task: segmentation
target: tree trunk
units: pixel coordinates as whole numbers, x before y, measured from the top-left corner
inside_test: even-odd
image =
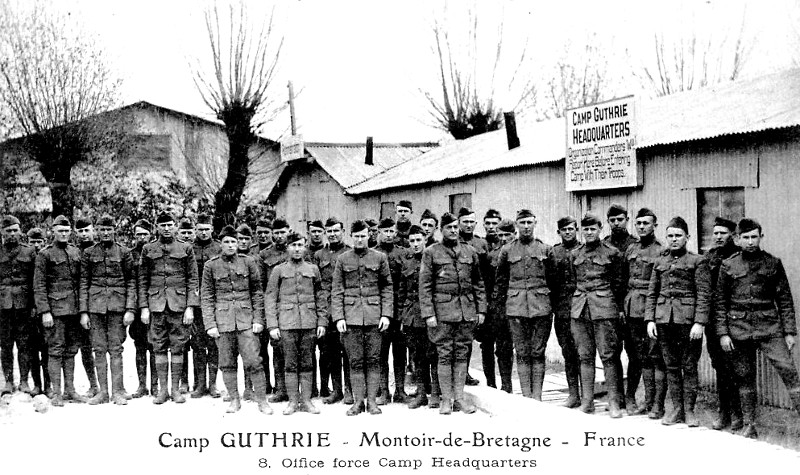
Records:
[[[221,188],[215,195],[214,229],[218,232],[226,225],[235,225],[235,218],[247,180],[249,173],[249,149],[254,140],[254,135],[250,130],[250,118],[239,117],[235,118],[227,117],[226,124],[226,134],[228,138],[229,150],[228,168],[226,178]]]
[[[71,166],[56,166],[52,164],[41,164],[40,169],[50,189],[52,214],[53,218],[62,214],[72,221],[75,202],[74,192],[71,180]]]

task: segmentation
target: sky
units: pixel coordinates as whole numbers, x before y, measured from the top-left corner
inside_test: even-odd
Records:
[[[279,69],[271,91],[282,102],[288,98],[287,81],[292,80],[296,94],[296,115],[299,131],[306,141],[359,142],[372,135],[376,142],[425,141],[443,139],[443,133],[432,127],[421,89],[436,90],[437,65],[431,47],[431,26],[435,18],[450,25],[458,24],[465,2],[450,2],[445,16],[442,2],[409,0],[401,2],[367,1],[294,0],[278,2],[275,12],[276,30],[285,37]],[[494,26],[503,17],[506,51],[513,53],[526,46],[529,64],[521,74],[542,75],[564,49],[564,44],[582,45],[589,38],[602,42],[604,55],[620,78],[613,95],[642,94],[641,84],[627,77],[633,58],[648,57],[654,31],[664,31],[666,36],[694,29],[702,35],[723,35],[746,19],[746,36],[754,42],[743,76],[752,76],[791,66],[799,37],[800,11],[797,0],[661,1],[573,1],[551,2],[479,0],[476,6],[481,25]],[[70,0],[59,4],[99,36],[124,79],[123,103],[143,100],[205,117],[213,116],[197,92],[188,66],[191,61],[208,57],[202,13],[205,2],[182,0],[115,1]],[[263,132],[272,139],[289,134],[289,115],[284,111]],[[254,20],[269,12],[266,2],[247,2]],[[491,50],[497,44],[491,27],[481,43]],[[512,104],[500,86],[496,100],[507,109]]]

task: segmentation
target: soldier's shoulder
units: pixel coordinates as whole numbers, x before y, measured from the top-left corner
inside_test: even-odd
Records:
[[[215,255],[211,257],[206,261],[205,266],[208,267],[209,265],[213,265],[219,262],[221,262],[221,255]]]
[[[602,247],[608,252],[612,254],[617,254],[622,255],[622,252],[615,246],[608,241],[604,239],[601,243],[601,247]]]

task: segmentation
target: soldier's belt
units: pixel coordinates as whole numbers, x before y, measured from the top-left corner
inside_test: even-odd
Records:
[[[744,312],[763,311],[767,311],[776,310],[775,304],[771,303],[742,303],[732,302],[730,307],[730,311]]]

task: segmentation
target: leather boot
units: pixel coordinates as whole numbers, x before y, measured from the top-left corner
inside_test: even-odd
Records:
[[[380,381],[379,385],[379,389],[376,400],[378,405],[385,405],[391,402],[391,395],[389,390],[388,365],[388,361],[385,365],[381,365]],[[367,376],[367,394],[369,394],[369,373]]]
[[[75,392],[74,383],[75,357],[61,359],[64,376],[64,401],[67,401],[75,403],[86,403],[87,399]],[[92,370],[93,376],[94,374],[94,370]]]
[[[619,389],[619,380],[621,379],[621,375],[618,371],[621,366],[614,363],[604,365],[604,370],[606,382],[606,386],[608,390],[608,410],[611,418],[622,418],[622,408],[619,402],[623,399],[622,394]]]
[[[184,355],[172,355],[171,359],[172,393],[171,395],[173,402],[180,404],[187,402],[182,392],[181,381],[180,381],[184,366]]]
[[[204,351],[194,351],[193,355],[195,382],[195,388],[190,395],[191,398],[200,398],[207,394],[208,392],[206,377],[206,360]]]
[[[501,380],[501,390],[510,394],[513,392],[512,379],[512,364],[511,357],[499,357],[497,362]]]
[[[343,393],[344,397],[343,402],[345,404],[353,404],[354,402],[353,393],[350,376],[351,372],[349,360],[345,351],[343,351],[342,354],[343,384],[344,386]]]
[[[119,356],[112,356],[110,360],[110,364],[113,400],[115,405],[127,405],[131,396],[128,396],[124,388],[123,360],[121,355]]]
[[[218,367],[215,362],[208,361],[208,377],[207,381],[208,385],[208,395],[213,398],[217,398],[221,397],[221,395],[217,388],[216,381],[217,383]],[[266,393],[270,393],[271,389],[267,383]]]
[[[532,365],[532,375],[531,379],[532,393],[532,398],[541,402],[542,398],[542,394],[543,386],[545,375],[545,361],[534,361]]]
[[[367,401],[367,411],[372,415],[377,415],[382,413],[376,400],[379,385],[381,382],[381,373],[379,368],[369,368],[367,375],[366,385]],[[386,394],[388,394],[388,388],[386,388]]]
[[[244,379],[244,389],[242,397],[243,401],[251,401],[255,400],[255,395],[253,389],[253,384],[250,372],[245,372]]]
[[[529,360],[524,360],[518,357],[517,362],[517,370],[521,388],[522,396],[528,398],[532,398],[533,394],[532,387],[532,369]]]
[[[185,363],[186,364],[182,364],[180,373],[178,373],[179,377],[179,391],[181,395],[189,393],[188,364],[188,360],[184,359]],[[182,354],[182,359],[187,357],[184,355],[189,355],[191,349],[191,345],[187,342],[184,348],[184,352]]]
[[[455,373],[453,377],[454,403],[459,405],[461,411],[465,414],[473,414],[477,409],[471,402],[466,399],[464,392],[464,387],[466,383],[467,367],[467,362],[457,362],[455,368]]]
[[[625,406],[624,406],[628,415],[640,415],[648,412],[646,401],[643,406],[639,407],[636,401],[636,393],[638,389],[639,383],[644,371],[639,361],[635,361],[631,362],[629,359],[627,370],[627,384],[624,395]],[[619,374],[620,382],[623,379],[621,371]],[[645,393],[647,390],[645,384]],[[621,393],[619,397],[623,397]]]
[[[398,366],[399,365],[395,364],[395,392],[391,400],[395,403],[400,403],[404,404],[408,403],[410,399],[405,390],[405,364],[400,365],[400,370],[398,373]],[[422,392],[424,393],[424,388]]]
[[[595,369],[594,364],[593,364],[580,364],[581,386],[581,401],[580,410],[585,413],[590,414],[595,412],[594,402]]]
[[[485,349],[483,344],[481,346],[481,354],[482,366],[487,385],[488,387],[496,388],[495,359],[491,347],[494,345],[486,345]]]
[[[441,398],[440,402],[439,413],[445,415],[451,414],[453,409],[453,370],[449,363],[445,364],[438,364],[438,375]]]
[[[645,398],[643,406],[639,407],[637,411],[633,412],[628,407],[628,415],[641,415],[648,414],[652,409],[654,402],[656,389],[655,388],[655,372],[654,368],[642,368],[642,380],[645,394]]]
[[[90,384],[90,388],[85,397],[84,400],[97,394],[99,390],[95,368],[94,356],[91,350],[85,350],[81,347],[80,353],[83,366]],[[66,389],[65,391],[65,397],[66,395]]]
[[[754,389],[745,387],[739,389],[740,398],[743,414],[743,427],[738,434],[744,437],[753,439],[757,439],[758,435],[756,427],[757,411],[757,407],[756,394]]]
[[[686,421],[683,404],[683,382],[678,374],[671,373],[667,373],[668,389],[669,397],[672,403],[671,411],[662,419],[662,425],[672,425]]]
[[[359,370],[350,373],[350,380],[352,387],[353,404],[346,412],[347,416],[354,416],[364,412],[364,402],[366,391],[364,371]]]
[[[169,363],[167,354],[157,354],[155,357],[155,364],[158,381],[158,390],[157,394],[153,400],[153,404],[159,405],[165,403],[169,398],[168,386],[169,372]]]
[[[466,361],[467,365],[467,371],[465,381],[465,385],[470,386],[474,386],[479,385],[480,382],[469,374],[469,364],[471,360],[472,352],[472,344],[471,342],[468,348],[468,352]]]
[[[743,426],[743,412],[740,399],[739,389],[732,377],[729,374],[727,378],[727,383],[729,398],[729,403],[731,415],[731,430],[735,431],[741,429]]]
[[[18,389],[21,393],[30,394],[31,394],[32,391],[28,384],[27,379],[26,381],[27,377],[26,375],[25,379],[22,379],[19,384]]]
[[[695,408],[697,393],[697,380],[691,381],[690,378],[684,378],[684,400],[685,420],[688,427],[699,427],[699,420],[695,413]]]
[[[266,415],[270,415],[273,414],[273,410],[267,401],[266,386],[266,376],[261,368],[257,368],[251,371],[247,371],[250,373],[256,400],[258,404],[258,408],[260,412]]]
[[[275,386],[275,394],[270,397],[268,401],[272,403],[284,402],[289,400],[287,393],[285,375],[284,371],[276,371],[275,378],[276,383]]]
[[[300,394],[301,399],[306,412],[313,414],[318,414],[320,413],[319,409],[315,407],[311,400],[313,372],[304,372],[300,374],[301,393]]]
[[[226,411],[228,413],[235,413],[241,409],[241,401],[239,396],[237,378],[237,373],[234,371],[223,371],[222,377],[227,393],[230,398],[230,404]]]
[[[99,391],[92,397],[87,400],[88,404],[92,405],[96,405],[109,402],[108,380],[107,367],[107,360],[105,354],[100,356],[95,355],[96,374],[99,384]]]
[[[667,387],[666,373],[662,369],[656,368],[654,370],[654,386],[655,390],[654,394],[653,405],[648,415],[648,418],[653,420],[660,419],[664,416],[665,410],[665,402]]]
[[[424,377],[422,365],[417,365],[414,372],[414,379],[418,381],[416,393],[413,399],[408,404],[409,409],[415,409],[428,404],[428,399],[424,387]]]
[[[329,375],[333,388],[332,392],[328,396],[323,399],[323,404],[333,404],[343,400],[344,397],[341,371],[334,371]]]
[[[160,388],[156,359],[157,359],[153,351],[149,351],[150,383],[150,394],[155,397],[156,397],[159,392],[159,386]]]
[[[47,369],[52,386],[51,385],[52,391],[51,404],[55,407],[63,407],[64,405],[61,391],[62,381],[62,358],[58,357],[50,356]]]
[[[432,409],[440,408],[441,394],[441,389],[439,381],[438,369],[438,365],[429,365],[427,369],[430,373],[431,385],[431,396],[429,400],[428,407]]]
[[[136,391],[132,395],[133,398],[140,398],[149,394],[147,388],[146,382],[147,376],[147,351],[137,348],[135,354],[135,361],[138,383],[139,383]]]
[[[286,385],[286,389],[289,400],[287,405],[283,412],[284,415],[290,415],[296,412],[299,408],[300,397],[298,377],[297,373],[290,372],[286,374],[284,379]]]
[[[580,367],[570,364],[565,366],[565,374],[568,386],[569,395],[563,406],[569,408],[575,408],[581,406],[580,393]]]

